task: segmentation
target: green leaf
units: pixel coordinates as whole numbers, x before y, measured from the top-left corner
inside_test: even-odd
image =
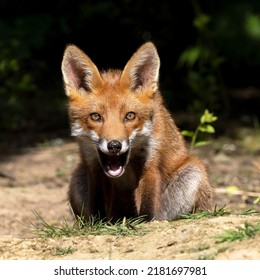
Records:
[[[201,117],[200,121],[202,124],[207,123],[211,123],[217,120],[217,117],[213,115],[215,114],[211,113],[206,109],[204,113]]]
[[[259,40],[260,38],[260,16],[256,14],[250,13],[249,13],[246,18],[245,21],[244,26],[245,24],[245,29],[248,35],[253,38],[257,40]]]
[[[204,124],[199,127],[199,131],[206,133],[215,133],[215,130],[213,126],[208,124]]]
[[[207,145],[211,143],[210,141],[200,141],[196,143],[195,143],[194,147],[199,147]]]
[[[200,47],[196,46],[195,46],[188,48],[181,53],[178,63],[179,66],[181,67],[185,65],[186,65],[191,68],[192,68],[194,64],[198,61],[201,53],[201,51]]]
[[[194,134],[194,132],[192,131],[184,130],[180,132],[182,133],[181,134],[184,136],[188,137],[192,137]]]
[[[206,14],[203,14],[203,13],[199,15],[194,19],[193,24],[193,26],[197,28],[199,30],[203,30],[210,21],[210,16]]]

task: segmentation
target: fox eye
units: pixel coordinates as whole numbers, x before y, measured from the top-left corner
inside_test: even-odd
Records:
[[[91,113],[90,116],[91,120],[96,121],[94,122],[99,122],[103,121],[103,119],[101,115],[97,113]]]
[[[136,113],[132,112],[128,112],[125,117],[125,120],[128,121],[133,121],[135,119],[136,115]]]

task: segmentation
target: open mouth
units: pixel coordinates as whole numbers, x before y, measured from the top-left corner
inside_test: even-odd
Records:
[[[112,154],[112,155],[104,153],[100,150],[98,150],[100,162],[103,169],[106,175],[113,178],[119,177],[124,173],[126,164],[127,164],[128,159],[129,149],[127,152],[120,154]]]

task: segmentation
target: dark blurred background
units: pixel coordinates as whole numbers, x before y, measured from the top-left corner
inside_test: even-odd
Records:
[[[217,1],[195,0],[191,1],[97,0],[76,1],[60,0],[47,5],[45,1],[24,1],[0,0],[0,141],[10,142],[14,140],[22,145],[27,144],[38,135],[43,138],[49,135],[56,137],[69,136],[66,102],[60,68],[64,48],[69,43],[75,44],[85,51],[100,69],[113,68],[122,68],[136,49],[143,43],[150,40],[156,44],[161,60],[160,86],[168,107],[176,117],[177,122],[181,129],[192,128],[206,108],[219,117],[217,133],[226,133],[234,126],[246,126],[259,128],[260,98],[260,0]]]

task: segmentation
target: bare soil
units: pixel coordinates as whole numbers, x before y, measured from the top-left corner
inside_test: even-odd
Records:
[[[260,203],[254,204],[255,199],[260,196],[260,135],[246,134],[242,141],[226,138],[218,139],[208,146],[196,150],[208,169],[210,179],[215,188],[216,193],[215,202],[218,208],[225,206],[233,214],[226,216],[193,220],[181,220],[169,222],[153,222],[145,225],[147,233],[142,236],[117,236],[107,235],[51,238],[42,238],[34,233],[32,224],[36,225],[40,223],[34,212],[35,210],[47,221],[52,224],[60,224],[64,219],[70,223],[74,222],[67,201],[67,190],[71,173],[78,161],[78,150],[76,144],[59,139],[49,141],[35,147],[23,149],[11,154],[2,154],[0,164],[0,259],[143,259],[260,259],[260,234],[242,241],[218,243],[216,238],[227,230],[236,230],[247,222],[254,225],[260,222],[260,214],[246,215],[239,215],[238,212],[245,209],[251,209],[260,210]]]

